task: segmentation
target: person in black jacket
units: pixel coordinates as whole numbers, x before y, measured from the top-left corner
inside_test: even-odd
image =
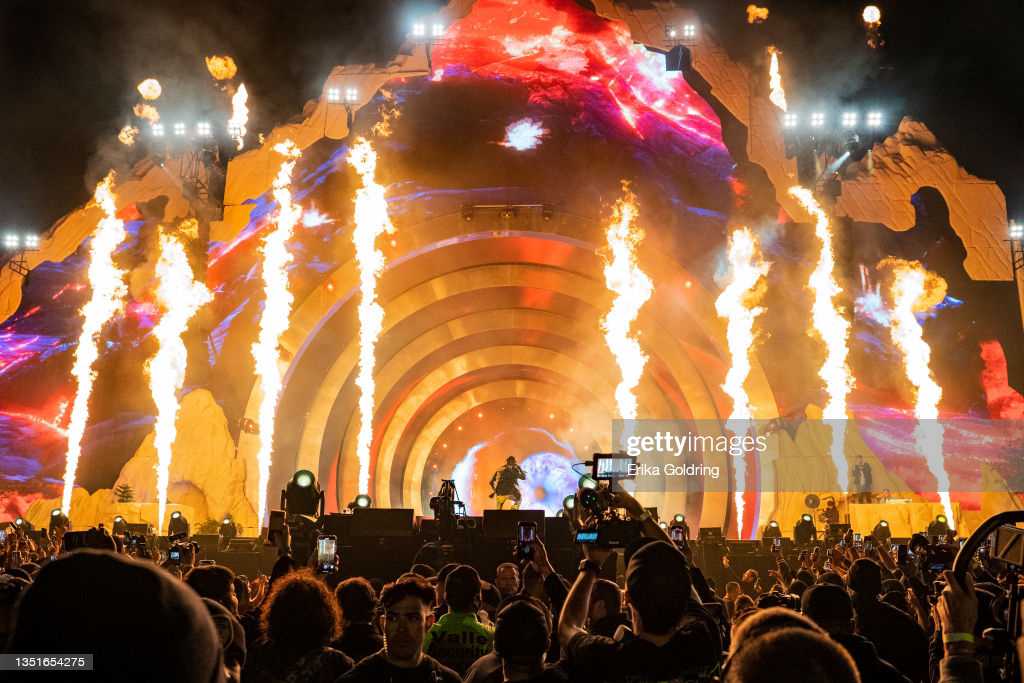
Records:
[[[335,595],[341,611],[341,636],[330,645],[343,652],[357,662],[370,655],[379,651],[383,646],[383,637],[374,622],[374,615],[378,604],[372,585],[364,578],[354,577],[341,582],[335,590]]]
[[[526,475],[516,462],[515,457],[509,456],[505,465],[495,472],[490,481],[490,485],[492,489],[491,497],[495,497],[498,509],[503,509],[506,502],[511,501],[511,509],[519,509],[522,497],[518,485],[519,480],[525,480]]]
[[[910,683],[909,679],[902,674],[891,664],[879,658],[875,647],[870,640],[854,633],[854,613],[852,601],[848,593],[841,587],[825,584],[810,587],[802,597],[801,607],[804,614],[823,629],[851,655],[862,680],[880,683]]]

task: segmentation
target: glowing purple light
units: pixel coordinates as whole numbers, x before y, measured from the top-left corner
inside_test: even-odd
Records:
[[[549,132],[540,123],[532,119],[527,118],[516,121],[506,128],[506,138],[499,144],[521,151],[535,148],[539,144],[539,140]]]

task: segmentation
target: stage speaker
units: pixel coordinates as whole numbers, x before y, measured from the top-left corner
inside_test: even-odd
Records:
[[[215,552],[219,549],[219,536],[215,534],[192,535],[192,540],[200,545],[200,556],[204,559],[208,559],[208,553]]]
[[[731,555],[751,555],[762,552],[761,541],[739,540],[731,540],[726,543]]]
[[[334,535],[340,540],[349,538],[351,534],[352,514],[331,513],[322,517],[319,525],[323,534]]]
[[[356,508],[352,513],[351,532],[352,537],[405,537],[412,536],[414,532],[413,525],[414,509],[396,509]]]
[[[707,543],[722,544],[724,540],[722,529],[715,527],[710,528],[700,528],[698,534],[698,541],[701,543]]]
[[[543,537],[545,533],[545,516],[543,510],[484,510],[483,523],[484,537],[488,539],[514,539],[517,535],[517,526],[519,522],[534,522],[537,527],[537,533]]]
[[[575,544],[575,535],[572,526],[567,518],[561,517],[545,518],[545,533],[542,539],[547,547],[562,546],[571,546]]]

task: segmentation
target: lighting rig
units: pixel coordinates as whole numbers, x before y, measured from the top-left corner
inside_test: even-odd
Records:
[[[796,159],[799,184],[814,190],[824,190],[827,195],[834,197],[839,195],[838,173],[850,162],[859,160],[870,153],[870,146],[885,136],[889,131],[886,114],[877,108],[861,111],[853,108],[837,110],[821,107],[786,111],[781,117],[786,157]]]
[[[40,247],[40,236],[33,231],[12,229],[3,232],[2,244],[2,254],[6,261],[7,266],[15,273],[24,277],[28,274],[29,270],[27,265],[26,254],[30,252],[38,251]]]
[[[440,17],[430,18],[419,17],[414,19],[411,23],[409,32],[407,36],[412,42],[425,45],[428,71],[433,72],[431,53],[432,45],[445,37],[448,27]]]

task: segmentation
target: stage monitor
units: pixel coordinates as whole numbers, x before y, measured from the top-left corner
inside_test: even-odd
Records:
[[[722,544],[724,540],[723,538],[722,529],[715,527],[709,528],[700,528],[698,534],[698,542],[703,543],[709,543]]]
[[[356,508],[353,512],[350,532],[353,537],[397,537],[412,536],[414,532],[413,524],[414,510],[410,508],[394,509],[370,508]]]
[[[534,522],[537,527],[537,532],[543,537],[545,525],[544,510],[485,510],[483,516],[483,525],[484,537],[488,539],[514,539],[517,535],[517,526],[519,522]]]

